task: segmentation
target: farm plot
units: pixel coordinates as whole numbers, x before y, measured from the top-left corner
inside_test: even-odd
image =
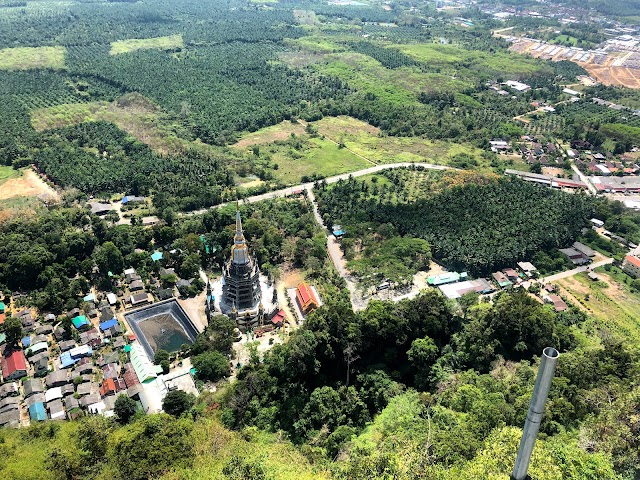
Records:
[[[114,102],[98,102],[67,104],[52,107],[36,109],[31,112],[32,125],[38,131],[61,128],[86,122],[105,121],[113,123],[123,130],[150,146],[155,151],[162,154],[183,152],[188,142],[181,138],[187,132],[181,132],[181,127],[151,102],[141,95],[131,94],[125,96]]]
[[[633,344],[639,345],[640,337],[640,295],[634,293],[626,286],[617,282],[603,271],[597,273],[604,281],[593,282],[584,273],[555,282],[579,302],[577,306],[595,317],[600,325],[631,340]]]
[[[65,59],[66,49],[60,45],[53,47],[24,47],[8,48],[0,50],[0,69],[5,70],[25,70],[46,68],[53,69],[62,69],[65,65]]]
[[[142,39],[130,39],[112,42],[111,45],[110,55],[116,55],[126,53],[138,50],[156,49],[163,50],[170,50],[182,48],[185,46],[181,35],[172,35],[168,36]]]

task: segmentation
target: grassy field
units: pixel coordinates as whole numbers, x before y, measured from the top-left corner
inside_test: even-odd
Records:
[[[172,119],[144,97],[138,94],[129,94],[112,103],[104,102],[94,102],[82,104],[67,104],[35,110],[31,112],[31,119],[33,127],[39,131],[50,129],[60,128],[85,122],[104,121],[111,122],[146,144],[159,153],[178,153],[184,151],[188,143],[176,133],[181,128]]]
[[[24,47],[8,48],[0,50],[0,69],[5,70],[25,70],[43,68],[60,69],[64,68],[66,51],[65,47],[59,46],[53,47]]]
[[[141,39],[130,39],[112,42],[111,47],[110,54],[114,55],[126,53],[138,50],[149,49],[157,49],[166,50],[178,48],[183,48],[184,44],[182,36],[178,34],[169,36]]]
[[[0,224],[10,219],[18,217],[18,216],[23,218],[27,216],[35,215],[45,208],[44,204],[41,201],[34,197],[29,197],[19,196],[6,199],[0,199]]]
[[[16,170],[11,167],[7,166],[0,166],[0,185],[6,181],[12,178],[19,177],[22,173],[18,170]]]
[[[445,73],[424,73],[413,67],[404,67],[393,69],[386,68],[376,60],[366,55],[353,52],[342,52],[325,56],[326,63],[320,63],[315,67],[323,73],[340,78],[359,90],[370,93],[393,104],[407,105],[418,104],[417,94],[421,92],[445,92],[458,91],[470,86],[470,84]]]
[[[497,72],[508,75],[525,74],[531,74],[541,70],[541,63],[535,59],[506,52],[497,52],[491,53],[480,51],[472,51],[450,45],[443,45],[432,43],[421,44],[391,45],[403,53],[417,60],[433,65],[448,65],[457,69],[462,64],[469,74],[484,72]]]
[[[261,149],[261,155],[265,154],[270,158],[269,165],[273,170],[274,175],[277,180],[286,184],[296,184],[301,182],[303,176],[318,175],[324,177],[362,169],[370,167],[370,163],[362,159],[345,149],[328,140],[319,138],[310,138],[305,135],[300,137],[302,141],[302,148],[296,149],[286,143],[282,144],[272,144]],[[274,170],[274,164],[278,166]]]
[[[382,136],[380,129],[360,120],[346,116],[326,117],[313,123],[322,138],[311,139],[305,134],[302,125],[292,123],[288,121],[250,133],[245,134],[233,147],[247,151],[254,145],[259,145],[262,165],[269,169],[273,169],[273,164],[278,164],[278,169],[273,171],[276,179],[285,183],[298,182],[303,175],[311,175],[315,173],[325,176],[348,172],[370,167],[368,160],[374,164],[408,162],[418,162],[448,165],[457,154],[466,154],[475,158],[479,165],[475,169],[481,172],[489,172],[494,171],[489,162],[481,157],[482,150],[470,145],[438,141],[431,141],[415,137],[398,137]],[[293,134],[305,140],[303,148],[299,151],[287,144]],[[335,143],[342,143],[347,147],[341,150]],[[264,165],[267,156],[270,160]]]
[[[600,327],[605,327],[612,332],[630,340],[630,344],[640,346],[640,294],[631,291],[627,285],[618,281],[612,276],[603,269],[596,269],[601,281],[593,282],[584,273],[555,282],[569,294],[569,300],[576,302],[581,309],[594,316]]]
[[[341,115],[340,117],[326,117],[315,123],[320,133],[338,142],[342,142],[352,151],[376,163],[423,162],[447,165],[453,156],[460,153],[464,153],[474,156],[480,164],[481,169],[490,170],[490,165],[480,159],[481,150],[469,145],[427,140],[416,137],[397,137],[381,136],[379,129],[359,120]]]

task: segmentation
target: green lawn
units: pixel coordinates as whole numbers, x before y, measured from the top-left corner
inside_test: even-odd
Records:
[[[54,47],[24,47],[8,48],[0,50],[0,69],[5,70],[25,70],[43,68],[60,69],[64,68],[66,51],[65,47],[59,46]]]
[[[165,50],[177,48],[184,48],[183,36],[178,34],[169,36],[149,38],[145,39],[130,39],[112,42],[111,47],[110,54],[114,55],[131,52],[136,50],[147,49],[161,49]]]

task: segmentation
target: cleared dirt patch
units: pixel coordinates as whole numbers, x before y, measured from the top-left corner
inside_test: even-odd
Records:
[[[58,193],[41,179],[36,173],[31,170],[25,170],[22,176],[17,178],[12,178],[8,180],[0,186],[0,200],[4,200],[16,197],[32,197],[44,195],[52,201],[58,201],[59,197]]]
[[[624,67],[606,67],[591,65],[582,65],[594,78],[606,85],[617,86],[624,86],[630,88],[640,88],[640,71]]]
[[[288,289],[291,288],[296,288],[300,283],[304,281],[304,276],[300,270],[295,269],[293,270],[288,270],[283,273],[282,280],[283,285]]]
[[[243,149],[255,145],[268,144],[278,140],[286,140],[293,134],[300,135],[305,133],[302,125],[288,121],[284,121],[276,125],[264,128],[254,132],[243,135],[239,141],[232,145],[233,147]]]

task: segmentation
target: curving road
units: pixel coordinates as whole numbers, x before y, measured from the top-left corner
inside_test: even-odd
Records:
[[[350,177],[358,177],[375,173],[385,170],[413,166],[419,166],[426,169],[443,170],[453,169],[450,167],[418,162],[404,162],[400,163],[383,164],[352,172],[324,178],[325,183],[335,183],[341,180],[346,180]],[[302,190],[312,191],[315,181],[305,183],[245,198],[241,200],[244,203],[252,203],[291,195]],[[236,201],[219,204],[211,207],[182,214],[183,215],[194,215],[204,213],[210,209],[221,208]]]

